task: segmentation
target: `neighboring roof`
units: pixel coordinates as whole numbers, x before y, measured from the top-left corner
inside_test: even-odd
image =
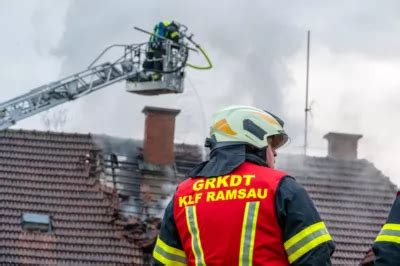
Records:
[[[336,244],[336,250],[332,259],[333,265],[359,265],[369,250],[381,227],[385,222],[390,208],[396,195],[397,187],[371,163],[366,160],[342,160],[324,157],[313,157],[297,155],[278,155],[278,167],[294,177],[303,185],[310,195],[327,226]]]
[[[0,264],[12,263],[18,265],[25,264],[46,265],[100,265],[121,264],[138,265],[143,264],[142,252],[135,244],[131,243],[123,236],[124,230],[123,224],[118,217],[118,197],[112,190],[100,184],[97,174],[98,155],[99,151],[94,144],[90,135],[14,130],[0,131],[0,237],[1,241]],[[51,220],[51,229],[49,233],[25,231],[21,226],[21,218],[24,213],[30,213],[48,215]]]

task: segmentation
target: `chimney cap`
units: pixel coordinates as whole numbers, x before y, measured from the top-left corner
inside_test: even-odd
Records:
[[[157,113],[171,115],[175,116],[179,114],[180,112],[181,111],[177,109],[163,108],[159,107],[145,106],[142,111],[144,114],[153,113]]]
[[[363,136],[359,134],[350,134],[344,133],[330,132],[323,137],[328,140],[328,157],[347,160],[357,160],[357,152],[358,140]]]
[[[325,134],[323,138],[327,139],[328,141],[334,139],[345,139],[352,140],[356,141],[363,137],[363,135],[359,134],[340,133],[337,132],[330,132],[326,134]]]

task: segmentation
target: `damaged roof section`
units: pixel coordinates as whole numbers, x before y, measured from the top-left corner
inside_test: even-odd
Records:
[[[128,241],[124,234],[125,230],[123,221],[118,217],[118,198],[114,190],[101,184],[98,177],[99,161],[98,157],[99,151],[94,144],[90,135],[13,130],[0,131],[0,215],[2,250],[0,257],[0,264],[10,263],[19,265],[26,264],[42,265],[46,264],[81,265],[101,265],[120,264],[143,265],[143,257],[141,249],[135,244]],[[25,230],[20,220],[24,217],[32,223],[37,220],[28,218],[39,217],[43,225],[44,217],[48,218],[49,225],[52,229],[46,232],[39,230]]]
[[[182,181],[189,170],[201,161],[201,151],[199,147],[195,145],[179,144],[174,144],[174,160],[172,164],[167,165],[153,164],[145,161],[143,157],[143,142],[137,140],[121,138],[103,135],[94,135],[93,138],[96,144],[101,150],[101,161],[99,178],[104,185],[115,189],[119,196],[120,200],[119,211],[120,215],[124,220],[124,236],[143,250],[145,260],[149,261],[155,242],[158,233],[165,207],[169,203],[178,183]]]
[[[158,218],[161,218],[164,210],[176,188],[177,184],[185,178],[185,174],[194,166],[201,161],[201,151],[197,145],[177,144],[174,145],[174,152],[175,158],[173,163],[169,165],[157,165],[146,162],[143,158],[142,141],[114,137],[103,135],[95,135],[93,137],[97,145],[102,151],[103,158],[102,173],[99,177],[103,183],[110,187],[116,188],[121,199],[121,214],[127,217],[131,216],[142,220]]]

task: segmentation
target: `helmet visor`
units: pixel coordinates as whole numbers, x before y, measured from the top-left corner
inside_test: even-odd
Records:
[[[268,142],[271,147],[276,150],[277,149],[284,145],[288,140],[288,136],[285,134],[276,134],[278,135],[273,135],[269,137],[268,138]]]

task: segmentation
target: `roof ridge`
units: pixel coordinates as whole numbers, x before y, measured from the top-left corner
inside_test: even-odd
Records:
[[[48,130],[48,131],[43,130],[27,129],[13,129],[7,128],[9,129],[2,130],[0,131],[0,135],[3,133],[26,133],[31,134],[46,135],[65,136],[74,136],[91,138],[92,134],[93,133],[87,133],[71,132],[67,132],[61,131],[63,132],[52,131]]]

